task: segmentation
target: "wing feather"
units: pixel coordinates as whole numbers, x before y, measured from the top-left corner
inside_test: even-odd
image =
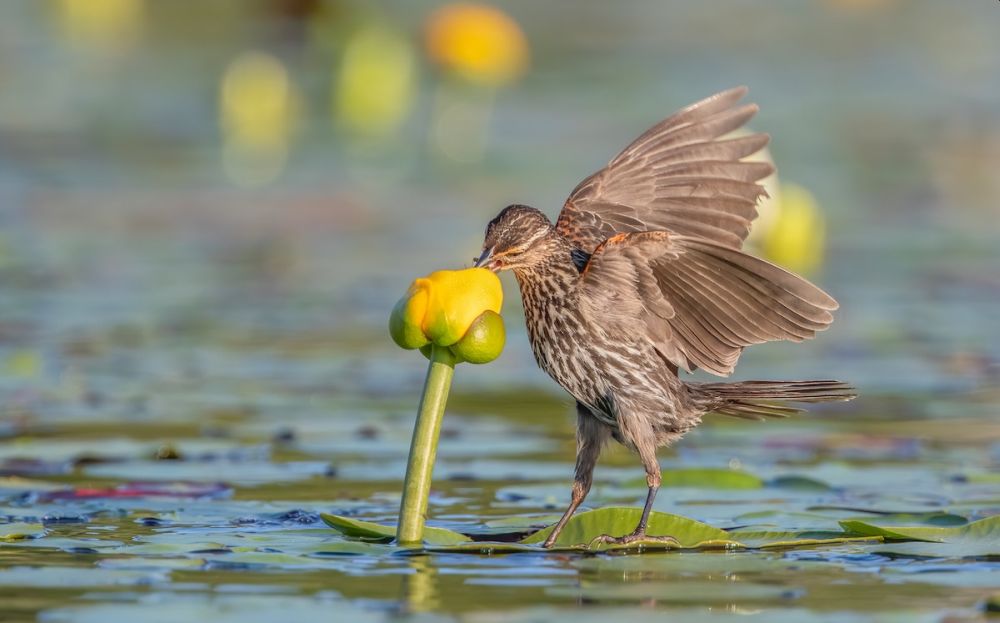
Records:
[[[617,234],[598,246],[581,275],[581,309],[591,322],[628,340],[638,333],[646,335],[667,362],[687,370],[699,368],[724,377],[731,372],[745,346],[770,341],[808,339],[828,327],[837,304],[833,298],[803,278],[720,243],[664,231]]]
[[[759,110],[755,104],[737,104],[748,92],[744,86],[715,95],[685,108],[650,128],[621,152],[604,168],[582,181],[569,196],[557,221],[557,229],[585,252],[592,253],[601,242],[617,233],[663,230],[704,238],[735,249],[740,248],[756,215],[756,202],[766,192],[757,182],[774,172],[769,163],[740,161],[764,147],[769,139],[765,134],[753,134],[736,138],[723,138],[743,125]],[[721,210],[732,216],[724,218],[718,217]]]

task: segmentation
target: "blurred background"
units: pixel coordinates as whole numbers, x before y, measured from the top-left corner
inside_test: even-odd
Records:
[[[698,3],[506,3],[501,6],[284,0],[216,1],[209,6],[144,0],[55,0],[4,3],[0,28],[0,360],[18,381],[2,398],[8,409],[71,380],[96,391],[83,351],[119,346],[126,335],[138,360],[127,373],[148,379],[166,371],[154,364],[161,346],[187,337],[196,342],[177,356],[210,359],[223,345],[237,343],[251,351],[266,345],[329,351],[352,362],[341,372],[326,360],[324,383],[352,374],[374,389],[413,391],[395,382],[420,374],[420,362],[395,351],[384,335],[385,313],[412,277],[437,268],[467,265],[479,248],[484,225],[503,205],[523,201],[555,216],[569,190],[650,125],[679,107],[723,89],[745,83],[762,109],[752,129],[770,133],[780,180],[770,193],[794,205],[777,221],[769,205],[755,235],[758,252],[811,276],[842,301],[837,324],[806,350],[787,345],[750,349],[739,372],[784,374],[799,370],[851,379],[864,388],[973,387],[996,379],[998,347],[1000,164],[1000,11],[990,3],[863,1],[731,3],[723,10]],[[497,365],[463,372],[463,384],[549,384],[530,362],[512,278],[508,284],[511,347]]]
[[[779,172],[752,238],[754,252],[808,275],[842,303],[836,324],[808,345],[774,344],[750,349],[740,362],[739,378],[838,378],[855,383],[863,394],[832,425],[847,457],[946,452],[938,467],[946,478],[966,468],[985,473],[997,467],[1000,340],[1000,6],[995,2],[868,0],[685,2],[373,2],[326,0],[17,0],[0,5],[0,474],[19,496],[41,485],[13,485],[9,478],[41,478],[53,486],[119,487],[130,481],[227,481],[236,499],[261,504],[190,519],[191,525],[223,525],[282,500],[362,500],[372,516],[391,517],[425,360],[393,346],[386,333],[387,313],[413,277],[438,269],[471,265],[487,221],[508,203],[527,203],[555,216],[569,191],[649,126],[684,105],[732,86],[747,84],[761,109],[751,128],[772,135],[770,152]],[[441,467],[442,478],[499,481],[521,471],[512,463],[469,463],[488,437],[495,452],[547,455],[553,491],[568,490],[573,443],[570,401],[536,368],[527,345],[515,281],[504,276],[509,347],[495,364],[458,369],[452,433],[459,462]],[[431,515],[467,518],[510,509],[483,484],[471,498],[438,499]],[[770,467],[773,454],[747,455],[733,438],[701,456],[694,436],[692,462]],[[895,417],[911,425],[879,440],[849,423]],[[9,516],[90,515],[81,507],[37,507],[34,499]],[[544,418],[545,432],[522,427]],[[634,466],[626,453],[611,464]]]

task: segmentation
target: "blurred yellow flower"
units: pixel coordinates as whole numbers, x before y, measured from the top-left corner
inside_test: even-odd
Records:
[[[524,33],[515,21],[500,9],[486,5],[467,3],[455,3],[443,6],[429,16],[426,27],[426,48],[431,59],[445,68],[471,81],[496,86],[507,83],[520,76],[528,66],[529,48]]]
[[[33,378],[40,375],[43,367],[41,356],[37,352],[30,350],[19,350],[12,353],[7,357],[4,368],[5,375],[14,377],[25,378]]]
[[[368,27],[356,32],[348,39],[333,92],[334,118],[350,129],[367,135],[382,135],[392,133],[405,120],[414,100],[416,84],[416,64],[411,46],[403,37],[393,31],[378,27]]]
[[[233,60],[227,68],[223,77],[220,94],[220,113],[223,129],[229,136],[243,143],[255,145],[270,145],[284,143],[290,134],[294,120],[295,98],[288,74],[283,64],[272,55],[260,52],[246,52]]]
[[[219,112],[224,141],[223,163],[232,180],[242,185],[254,186],[269,182],[280,174],[286,163],[291,139],[299,111],[299,96],[285,67],[279,59],[267,53],[251,51],[240,55],[229,64],[223,76],[220,87]]]
[[[796,184],[784,183],[781,187],[780,201],[776,205],[775,215],[769,228],[761,233],[761,244],[763,252],[768,259],[795,272],[810,273],[821,267],[824,255],[825,233],[825,221],[819,204],[808,190]]]
[[[502,320],[499,315],[503,296],[500,281],[493,272],[479,267],[455,271],[443,270],[415,280],[391,313],[389,326],[390,334],[399,346],[408,349],[421,348],[431,344],[442,347],[449,347],[459,359],[476,363],[484,363],[499,356],[505,338]]]
[[[60,21],[65,35],[72,40],[103,48],[118,48],[123,47],[137,38],[142,27],[144,8],[144,0],[59,0],[58,4]]]

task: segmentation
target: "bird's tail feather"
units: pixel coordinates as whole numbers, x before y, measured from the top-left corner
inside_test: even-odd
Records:
[[[810,403],[845,401],[854,399],[857,395],[855,389],[847,383],[831,380],[815,380],[811,381],[748,381],[732,383],[687,383],[689,391],[696,404],[704,408],[706,412],[713,412],[736,417],[759,420],[765,417],[786,417],[803,411],[803,409],[785,404],[789,402]]]

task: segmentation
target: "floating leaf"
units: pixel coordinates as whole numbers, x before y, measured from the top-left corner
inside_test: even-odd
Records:
[[[763,549],[781,549],[785,548],[835,544],[847,542],[859,542],[882,541],[880,536],[854,536],[840,532],[830,531],[763,531],[741,530],[729,532],[730,537],[750,548]]]
[[[801,491],[831,491],[833,488],[828,484],[820,480],[804,476],[796,475],[778,476],[766,482],[768,486]]]
[[[330,514],[322,513],[321,517],[326,524],[348,537],[374,539],[387,542],[395,538],[396,527]],[[436,545],[450,545],[467,542],[472,540],[465,535],[442,528],[424,526],[424,541],[429,544]]]
[[[1000,590],[987,597],[982,606],[983,611],[991,614],[1000,613]]]
[[[720,468],[686,468],[680,469],[662,470],[662,487],[696,487],[722,489],[757,489],[764,486],[764,481],[756,476],[743,471]],[[647,487],[645,477],[627,481],[621,485],[627,487]]]
[[[891,543],[878,550],[910,555],[956,557],[1000,555],[1000,514],[957,527],[905,526],[881,526],[866,522],[854,520],[847,520],[840,522],[844,530],[858,535],[873,536],[880,536],[889,541],[904,541],[904,543]]]
[[[567,524],[555,543],[561,546],[588,545],[603,534],[619,536],[631,533],[637,525],[641,515],[641,508],[608,507],[576,514]],[[681,516],[657,512],[650,514],[647,533],[652,536],[671,536],[679,542],[671,547],[691,548],[722,548],[740,545],[734,543],[727,532],[700,522]],[[550,526],[523,539],[522,544],[536,544],[544,542],[554,528]],[[668,548],[672,545],[650,541],[647,545],[656,548]],[[595,544],[595,549],[607,549],[607,544]]]
[[[641,515],[640,508],[610,507],[576,514],[567,524],[551,551],[602,551],[641,548],[645,550],[686,549],[714,550],[719,549],[778,549],[853,542],[881,541],[881,537],[830,531],[744,531],[728,532],[686,517],[658,512],[651,513],[648,528],[649,535],[672,535],[680,544],[666,543],[650,540],[626,545],[595,543],[595,539],[604,534],[618,536],[630,533],[635,527]],[[515,543],[503,543],[483,541],[465,542],[452,546],[428,548],[433,551],[456,551],[487,554],[539,551],[539,547],[553,530],[552,525]]]
[[[841,511],[851,513],[864,513],[877,516],[886,522],[901,523],[915,523],[936,526],[960,526],[968,523],[968,519],[960,515],[939,511],[920,512],[900,511],[889,511],[852,507],[818,505],[809,507],[808,511]],[[864,518],[859,521],[864,522]]]
[[[37,523],[9,523],[7,524],[0,524],[0,542],[9,542],[27,539],[38,538],[45,535],[44,525]]]

